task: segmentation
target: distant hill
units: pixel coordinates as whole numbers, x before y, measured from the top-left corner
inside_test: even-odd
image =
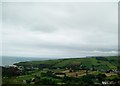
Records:
[[[18,66],[31,67],[36,67],[40,68],[41,67],[46,68],[50,68],[54,69],[59,68],[64,69],[62,68],[76,67],[74,66],[88,68],[88,69],[93,68],[99,70],[104,69],[102,70],[113,69],[117,69],[118,63],[118,57],[116,56],[108,56],[106,57],[98,57],[82,58],[77,58],[61,59],[54,60],[38,61],[29,61],[16,63],[14,64]]]
[[[13,65],[15,63],[27,61],[40,61],[52,59],[54,58],[45,58],[31,57],[23,57],[9,56],[2,56],[2,65],[0,66]]]

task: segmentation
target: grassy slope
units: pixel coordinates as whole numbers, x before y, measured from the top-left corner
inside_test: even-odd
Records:
[[[105,57],[106,60],[99,60],[94,57],[95,58],[77,58],[63,59],[54,60],[40,61],[34,61],[24,62],[16,63],[15,65],[27,66],[31,66],[31,65],[35,67],[36,67],[40,64],[42,64],[49,65],[49,66],[58,68],[59,67],[65,67],[73,65],[78,65],[83,64],[81,65],[91,68],[89,67],[95,66],[95,68],[100,69],[116,69],[117,67],[117,63],[118,59],[117,56],[113,56],[109,57]]]
[[[40,64],[44,64],[51,65],[53,67],[58,67],[56,68],[60,67],[64,67],[72,65],[79,65],[81,64],[88,67],[92,67],[93,65],[99,69],[107,69],[111,68],[113,69],[117,68],[117,57],[104,57],[108,60],[107,61],[99,60],[95,58],[78,58],[62,59],[55,60],[39,61],[34,61],[24,62],[16,63],[16,65],[26,66],[30,66],[30,65],[34,66],[38,66]],[[24,83],[21,81],[25,80],[27,80],[31,79],[36,75],[42,77],[41,78],[45,78],[40,76],[42,75],[41,74],[42,71],[38,71],[40,70],[33,72],[35,73],[19,76],[15,78],[14,76],[12,79],[8,79],[13,81],[11,82],[18,83]],[[101,73],[97,71],[92,71],[91,74],[96,74],[94,75]],[[112,78],[116,77],[116,75],[115,76],[111,76],[108,78]],[[69,74],[68,72],[67,75],[71,76],[72,74],[72,73]],[[60,79],[55,79],[58,81],[60,81]],[[81,70],[80,74],[82,72]],[[74,76],[75,74],[73,72]],[[56,78],[51,78],[54,79]]]

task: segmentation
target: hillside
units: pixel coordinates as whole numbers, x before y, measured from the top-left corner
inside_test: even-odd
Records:
[[[26,67],[30,67],[45,68],[55,69],[58,68],[62,69],[65,68],[74,67],[76,66],[80,68],[83,68],[88,69],[93,68],[99,70],[103,69],[104,70],[113,69],[117,69],[118,57],[116,56],[110,56],[108,57],[97,57],[81,58],[77,58],[61,59],[54,60],[38,61],[32,61],[22,62],[14,64],[14,65]]]
[[[17,84],[16,86],[19,84],[22,84],[22,86],[30,86],[31,84],[34,86],[57,86],[55,85],[62,86],[73,86],[74,83],[75,85],[76,86],[89,86],[90,83],[91,85],[92,86],[101,86],[104,84],[101,82],[105,82],[109,84],[113,84],[110,86],[118,86],[120,79],[118,75],[118,74],[120,71],[118,69],[117,71],[118,61],[118,57],[116,56],[111,56],[107,57],[95,57],[77,58],[60,59],[52,60],[36,61],[32,61],[20,62],[13,65],[18,65],[14,67],[10,66],[11,67],[2,67],[2,73],[3,77],[2,81],[4,85],[2,86],[8,86],[8,84]],[[111,83],[108,83],[109,82]]]

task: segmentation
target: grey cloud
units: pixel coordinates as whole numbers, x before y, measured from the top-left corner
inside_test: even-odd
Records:
[[[3,51],[4,51],[3,55],[18,55],[23,54],[21,55],[29,56],[29,51],[31,56],[36,56],[64,56],[75,56],[96,55],[113,55],[117,54],[118,41],[117,14],[117,3],[3,3]]]
[[[30,30],[33,31],[39,31],[48,33],[52,33],[52,32],[56,31],[56,27],[52,26],[40,25],[33,25]]]

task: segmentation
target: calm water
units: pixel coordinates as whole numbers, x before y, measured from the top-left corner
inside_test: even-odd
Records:
[[[53,58],[33,58],[29,57],[31,58],[27,57],[13,57],[3,56],[2,59],[2,65],[0,65],[1,66],[6,66],[4,65],[8,66],[6,65],[11,65],[15,63],[27,61],[37,61],[42,60],[40,61],[44,60],[48,60]]]

